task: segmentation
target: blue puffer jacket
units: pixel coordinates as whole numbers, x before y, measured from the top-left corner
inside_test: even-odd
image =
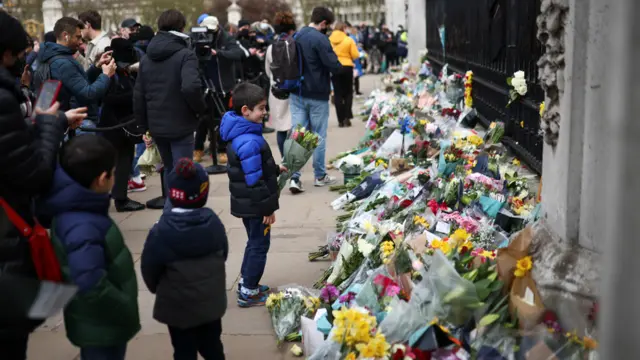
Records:
[[[45,42],[38,53],[38,60],[40,64],[50,61],[50,71],[51,79],[62,81],[63,86],[59,95],[59,101],[61,105],[61,110],[84,106],[88,107],[88,119],[96,121],[98,116],[98,109],[102,100],[108,91],[110,82],[110,78],[103,74],[101,70],[92,65],[86,73],[82,67],[73,57],[73,51],[66,47],[55,43]]]
[[[231,214],[237,217],[244,218],[269,216],[279,208],[277,178],[279,174],[279,168],[276,164],[269,146],[262,136],[262,124],[250,122],[233,111],[229,111],[223,116],[220,128],[220,133],[223,141],[227,142],[229,187],[231,195]]]

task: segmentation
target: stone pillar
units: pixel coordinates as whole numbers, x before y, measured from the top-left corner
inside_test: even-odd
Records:
[[[558,82],[560,109],[559,129],[555,146],[545,142],[543,153],[543,184],[542,197],[544,216],[554,232],[566,241],[577,245],[579,237],[582,181],[583,148],[585,121],[585,97],[587,82],[587,47],[589,36],[589,1],[579,0],[569,0],[569,13],[565,24],[554,24],[553,20],[560,22],[562,20],[551,18],[546,27],[565,26],[564,36],[556,41],[564,41],[564,70],[554,71],[551,75]],[[553,3],[555,0],[546,0],[542,3]],[[541,77],[546,80],[547,74],[543,73]]]
[[[408,59],[410,64],[415,67],[420,66],[420,52],[426,48],[426,0],[410,0],[408,6],[408,22],[406,26],[408,38],[408,52],[409,50]]]
[[[638,0],[598,0],[610,7],[611,14],[607,22],[611,29],[611,36],[606,40],[611,49],[600,49],[607,58],[607,75],[604,80],[603,93],[607,101],[606,115],[601,121],[605,122],[607,129],[601,135],[601,141],[607,146],[606,163],[599,163],[598,170],[606,173],[608,191],[605,203],[601,205],[601,214],[607,236],[598,240],[603,242],[604,262],[601,297],[602,301],[599,322],[600,359],[610,359],[637,358],[640,353],[640,329],[636,325],[636,320],[640,318],[638,303],[640,296],[640,283],[637,279],[640,244],[636,236],[640,222],[638,207],[640,200],[640,188],[638,184],[638,159],[640,152],[640,123],[637,116],[640,112],[640,93],[634,80],[640,58],[640,23],[637,18],[640,8]]]
[[[56,21],[63,17],[63,8],[62,3],[58,0],[44,0],[42,3],[42,9],[44,28],[45,32],[53,31]]]
[[[237,0],[232,0],[232,4],[227,8],[228,18],[228,23],[231,23],[237,25],[238,23],[242,18],[242,11],[241,7],[237,4]]]

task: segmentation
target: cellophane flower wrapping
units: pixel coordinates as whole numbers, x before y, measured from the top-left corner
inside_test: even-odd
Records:
[[[279,190],[281,190],[286,186],[287,182],[295,172],[300,171],[312,156],[319,143],[324,140],[314,133],[298,125],[297,127],[292,130],[289,136],[285,141],[283,149],[284,156],[283,161],[283,165],[289,170],[285,173],[280,174],[278,181]]]
[[[379,275],[390,278],[391,276],[386,269],[386,266],[382,266],[372,271],[371,271],[361,290],[357,295],[355,299],[358,305],[362,306],[371,310],[373,314],[377,314],[386,310],[385,308],[382,308],[379,299],[381,294],[379,294],[380,289],[378,285],[376,285],[375,280]]]
[[[432,314],[424,310],[429,308],[419,306],[414,302],[407,302],[398,298],[394,298],[389,305],[389,310],[386,316],[379,326],[379,331],[383,333],[389,343],[401,343],[406,341],[414,333],[422,327]]]
[[[150,147],[146,148],[144,152],[140,157],[137,164],[141,173],[150,176],[157,171],[158,165],[162,164],[162,159],[156,144],[154,142]]]
[[[440,250],[436,250],[432,257],[430,267],[425,277],[413,290],[411,301],[415,300],[423,306],[432,307],[432,312],[435,317],[455,326],[460,326],[466,323],[483,304],[478,297],[474,284],[464,279],[460,276],[451,262]]]
[[[272,323],[278,342],[284,341],[287,336],[300,330],[300,316],[312,316],[318,308],[320,302],[317,296],[316,292],[297,285],[282,286],[283,290],[270,294],[267,299],[266,306],[271,317]]]

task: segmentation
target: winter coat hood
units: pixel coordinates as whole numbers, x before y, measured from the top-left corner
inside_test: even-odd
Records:
[[[72,212],[84,212],[102,214],[107,215],[110,203],[110,199],[109,194],[101,194],[84,187],[71,178],[60,166],[55,171],[52,187],[48,194],[43,200],[43,215],[53,217],[63,213]]]
[[[147,50],[147,56],[154,61],[162,61],[168,59],[174,54],[183,49],[187,48],[187,42],[188,36],[177,32],[171,32],[159,31],[149,43]]]
[[[41,64],[56,56],[73,56],[74,52],[69,48],[65,46],[55,43],[50,42],[46,42],[42,44],[38,53],[37,58]]]
[[[229,111],[223,116],[220,128],[220,133],[223,141],[229,142],[242,135],[247,134],[253,134],[262,136],[263,125],[260,123],[255,123],[248,120],[234,111]]]

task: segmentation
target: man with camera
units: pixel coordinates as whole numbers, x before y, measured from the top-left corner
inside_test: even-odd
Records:
[[[206,16],[201,20],[200,27],[207,29],[207,38],[210,42],[209,49],[211,56],[203,57],[204,60],[202,64],[204,75],[215,88],[216,95],[227,108],[231,97],[231,92],[236,83],[235,72],[236,74],[235,64],[245,58],[250,56],[251,52],[241,47],[238,42],[223,29],[219,25],[218,19],[214,16]],[[211,125],[203,121],[200,125],[196,134],[194,158],[199,162],[202,158],[205,141]],[[218,162],[225,165],[227,161],[226,154],[226,144],[218,137],[217,147],[218,155]],[[222,114],[215,114],[216,121],[220,121]]]
[[[157,146],[163,161],[165,179],[180,158],[192,158],[194,149],[194,139],[193,134],[199,123],[198,116],[205,111],[205,105],[198,61],[195,52],[188,47],[189,36],[183,33],[186,25],[186,20],[183,14],[177,10],[171,9],[162,13],[158,19],[158,33],[149,43],[146,56],[140,61],[134,92],[134,113],[137,120],[148,129]],[[170,207],[170,202],[165,200],[165,208]]]

